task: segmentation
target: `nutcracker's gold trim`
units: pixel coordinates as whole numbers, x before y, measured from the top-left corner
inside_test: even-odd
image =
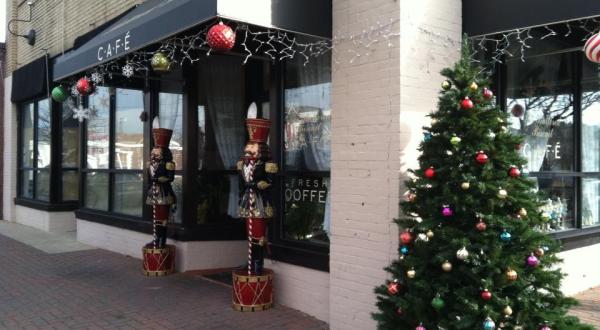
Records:
[[[165,166],[166,169],[169,170],[175,170],[176,166],[174,162],[167,162]]]
[[[244,305],[233,303],[232,304],[233,309],[237,311],[246,312],[264,311],[272,307],[273,303],[271,301],[270,303],[251,305]]]
[[[153,254],[164,254],[173,252],[175,250],[175,246],[171,245],[166,246],[168,247],[162,248],[151,248],[143,247],[142,251],[144,252],[142,253]]]
[[[148,271],[144,269],[143,272],[145,276],[153,277],[157,277],[169,275],[169,274],[174,273],[174,268],[171,269],[158,271]]]
[[[273,174],[274,173],[278,173],[278,167],[277,163],[270,162],[266,162],[265,165],[265,172]]]
[[[265,207],[265,216],[268,218],[272,218],[274,214],[274,210],[272,206],[268,205],[269,206]]]
[[[234,283],[237,282],[246,282],[250,283],[261,282],[266,282],[273,279],[273,273],[271,270],[268,274],[260,275],[240,275],[235,273],[235,270],[233,273]]]
[[[242,170],[243,166],[243,162],[241,161],[242,160],[238,161],[236,167],[237,165],[237,170]]]
[[[272,185],[267,182],[263,180],[264,181],[259,181],[257,184],[258,189],[263,190],[264,190],[271,186]]]

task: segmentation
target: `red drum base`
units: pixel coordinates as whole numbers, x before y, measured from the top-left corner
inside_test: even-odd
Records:
[[[165,276],[170,274],[174,272],[175,258],[175,245],[167,245],[167,248],[159,248],[145,247],[142,249],[143,255],[143,269],[144,275],[149,276]]]
[[[263,311],[272,307],[273,303],[273,278],[274,274],[272,270],[264,268],[263,271],[263,275],[252,275],[248,276],[246,270],[237,270],[233,271],[233,284],[232,305],[234,310],[245,312]]]

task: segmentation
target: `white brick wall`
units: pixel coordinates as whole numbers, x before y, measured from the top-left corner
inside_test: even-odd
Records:
[[[4,101],[4,119],[3,126],[4,142],[3,163],[4,167],[2,176],[3,180],[3,211],[2,220],[15,221],[15,206],[13,201],[16,196],[16,183],[17,147],[17,119],[16,121],[17,112],[16,105],[12,104],[10,98],[12,90],[12,75],[4,79],[5,90]]]
[[[50,232],[66,232],[73,231],[76,229],[74,212],[71,211],[67,212],[50,212],[17,205],[14,207],[15,213],[15,217],[14,221],[18,223],[45,231]]]
[[[455,47],[446,47],[440,42],[431,42],[418,28],[448,35],[457,40],[461,38],[461,0],[438,1],[430,0],[381,0],[367,1],[333,0],[333,32],[367,30],[377,22],[387,22],[391,19],[402,19],[394,28],[401,36],[392,41],[392,48],[382,41],[368,57],[363,56],[353,63],[342,61],[334,66],[332,98],[332,226],[330,272],[330,324],[332,329],[370,329],[376,326],[370,315],[376,309],[373,288],[383,283],[388,276],[383,270],[397,255],[397,228],[391,221],[399,215],[398,203],[402,192],[401,183],[405,178],[406,169],[416,164],[417,146],[422,136],[421,127],[426,121],[425,115],[435,108],[441,78],[438,71],[452,64],[460,55]],[[347,53],[351,43],[339,44],[336,52]]]

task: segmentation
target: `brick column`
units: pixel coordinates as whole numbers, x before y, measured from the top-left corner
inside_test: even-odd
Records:
[[[415,166],[418,153],[416,149],[422,137],[421,126],[426,123],[425,115],[435,109],[441,77],[438,72],[459,58],[458,45],[445,45],[436,37],[432,42],[424,31],[434,31],[457,40],[461,37],[461,0],[440,1],[430,0],[383,0],[365,1],[333,0],[333,34],[369,30],[374,24],[399,20],[392,29],[402,35],[391,39],[391,48],[386,41],[377,42],[368,56],[362,56],[351,63],[347,59],[353,44],[349,41],[338,44],[333,57],[342,59],[333,65],[332,110],[332,192],[332,227],[330,261],[330,329],[373,329],[376,325],[370,315],[376,310],[373,289],[389,277],[383,269],[397,256],[398,230],[392,220],[399,215],[399,203],[407,168]]]

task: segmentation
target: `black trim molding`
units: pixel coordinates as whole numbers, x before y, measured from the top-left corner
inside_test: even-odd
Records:
[[[14,199],[15,206],[17,205],[39,210],[51,212],[62,212],[73,211],[78,208],[78,202],[76,201],[55,203],[51,203],[44,201],[19,197]]]
[[[329,252],[326,253],[305,249],[274,243],[270,244],[271,250],[271,254],[268,258],[278,261],[325,272],[329,272]]]
[[[581,229],[577,229],[554,233],[551,236],[561,241],[562,245],[562,250],[566,251],[600,243],[600,226],[590,227]]]

